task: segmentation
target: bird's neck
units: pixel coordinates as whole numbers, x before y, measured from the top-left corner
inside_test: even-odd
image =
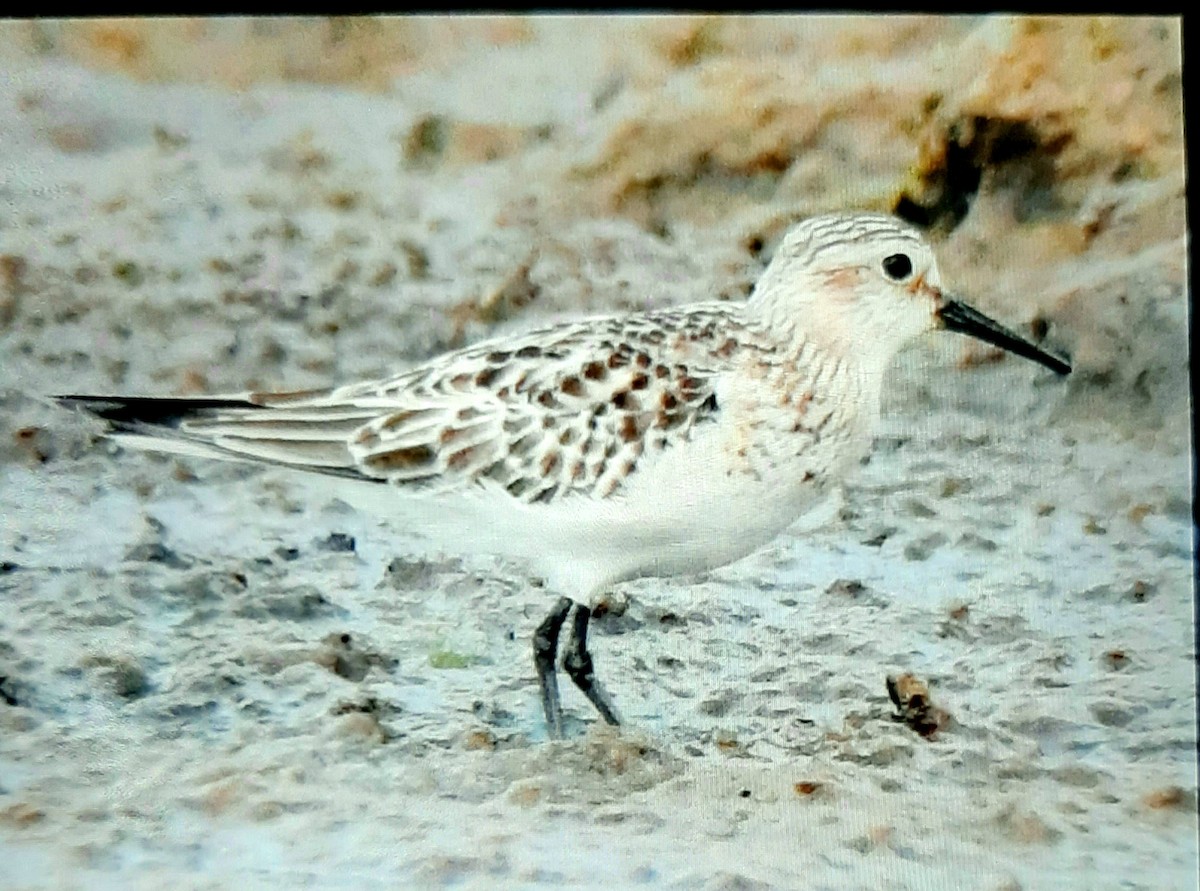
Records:
[[[792,293],[783,300],[769,289],[753,294],[745,307],[752,324],[760,325],[778,346],[782,355],[798,355],[805,351],[817,351],[823,359],[854,371],[868,387],[880,387],[884,373],[895,352],[851,320],[845,307],[834,301],[805,300]]]

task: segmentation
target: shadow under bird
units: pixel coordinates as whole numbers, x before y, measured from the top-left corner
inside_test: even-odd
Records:
[[[841,214],[809,218],[790,229],[745,303],[707,302],[634,314],[590,318],[494,339],[446,354],[391,377],[312,392],[189,398],[76,395],[56,396],[62,404],[81,406],[106,422],[110,436],[140,448],[283,467],[322,478],[348,503],[403,520],[444,551],[492,553],[523,561],[561,597],[533,635],[533,656],[549,733],[562,735],[556,662],[610,724],[618,724],[617,711],[597,680],[587,642],[591,599],[622,580],[698,573],[730,563],[766,544],[835,488],[869,449],[887,366],[908,341],[940,328],[966,334],[1067,375],[1071,366],[944,291],[932,250],[917,230],[886,214]]]

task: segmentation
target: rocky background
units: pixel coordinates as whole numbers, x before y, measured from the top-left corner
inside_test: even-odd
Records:
[[[467,887],[1184,887],[1196,876],[1195,708],[1184,170],[1180,21],[1160,18],[697,17],[10,21],[0,24],[0,399],[0,883],[9,888],[174,886]],[[571,739],[545,743],[527,641],[550,600],[514,567],[406,556],[402,518],[385,530],[283,476],[118,451],[41,396],[61,392],[190,393],[310,387],[384,373],[479,338],[569,316],[746,295],[790,221],[847,207],[892,211],[930,230],[945,280],[986,311],[1072,359],[1068,380],[957,337],[930,337],[898,359],[874,459],[850,482],[838,515],[708,577],[626,585],[597,631],[593,651],[629,726],[613,735],[570,698]],[[884,679],[909,671],[924,681],[937,708],[895,710]]]

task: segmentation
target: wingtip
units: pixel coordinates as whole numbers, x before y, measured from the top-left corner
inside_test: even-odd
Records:
[[[156,397],[77,394],[60,394],[49,397],[61,406],[69,408],[81,408],[89,413],[114,425],[139,424],[157,426],[173,426],[186,417],[208,410],[221,409],[257,409],[261,406],[242,398],[200,397]]]

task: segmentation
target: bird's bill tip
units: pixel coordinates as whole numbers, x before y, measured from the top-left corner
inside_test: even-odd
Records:
[[[944,329],[968,335],[1012,353],[1034,361],[1062,376],[1071,373],[1071,365],[1051,354],[965,303],[955,299],[946,299],[937,313],[937,317]]]

